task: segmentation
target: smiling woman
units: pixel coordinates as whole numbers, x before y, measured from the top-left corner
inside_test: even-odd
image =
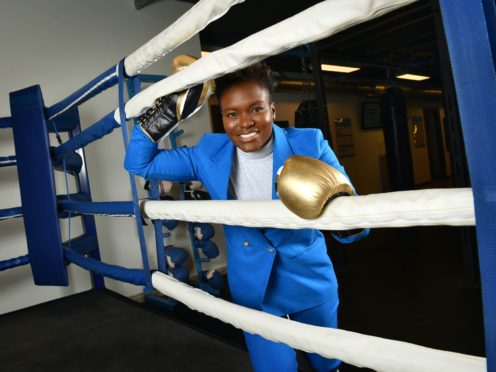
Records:
[[[157,145],[137,126],[133,131],[124,166],[132,173],[151,179],[162,179],[182,181],[199,180],[205,185],[213,199],[262,200],[279,199],[275,186],[277,171],[290,156],[305,155],[320,163],[326,163],[347,179],[346,173],[319,130],[311,128],[280,128],[273,123],[276,112],[272,96],[272,80],[270,68],[262,61],[216,80],[217,94],[221,108],[223,126],[226,134],[206,134],[197,146],[172,150],[158,150]],[[322,232],[315,229],[289,229],[225,226],[229,282],[230,292],[235,303],[278,316],[287,316],[300,322],[325,327],[336,328],[338,303],[337,281]],[[297,371],[295,349],[285,344],[269,341],[258,335],[244,333],[254,369],[258,371],[267,370]],[[340,361],[309,353],[308,357],[312,365],[318,370],[333,371]],[[368,235],[368,228],[344,239],[335,238],[344,243],[351,243]],[[331,185],[319,184],[318,187],[332,189]],[[167,105],[168,100],[164,99],[162,104]],[[298,193],[297,187],[291,191]]]
[[[272,126],[276,112],[272,96],[271,88],[270,70],[267,65],[260,63],[246,69],[239,71],[235,74],[241,82],[233,83],[235,81],[227,75],[226,79],[219,78],[216,82],[217,90],[217,95],[219,99],[224,129],[230,140],[241,150],[245,152],[252,152],[261,149],[269,140],[272,136]]]

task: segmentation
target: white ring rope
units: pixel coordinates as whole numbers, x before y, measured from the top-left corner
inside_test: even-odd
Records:
[[[303,11],[296,15],[252,35],[226,48],[211,53],[193,63],[185,69],[162,80],[150,86],[130,99],[125,105],[126,117],[130,119],[139,115],[147,108],[151,106],[157,98],[242,68],[270,56],[275,55],[298,46],[319,40],[359,23],[375,18],[417,0],[327,0],[317,4]],[[114,116],[115,120],[120,123],[118,108]]]
[[[378,371],[405,372],[438,372],[442,371],[457,372],[479,372],[486,371],[486,365],[485,358],[438,350],[404,342],[392,340],[336,329],[308,325],[231,303],[213,296],[199,289],[194,288],[160,272],[155,272],[152,276],[152,283],[155,288],[167,296],[171,297],[183,303],[192,309],[216,318],[248,332],[258,334],[267,339],[278,342],[282,342],[294,348],[308,352],[317,353],[325,357],[338,359],[355,366],[371,368]]]
[[[142,209],[148,217],[156,219],[174,219],[260,227],[311,228],[343,230],[359,227],[400,227],[422,225],[475,225],[472,189],[400,191],[395,193],[339,198],[331,202],[322,216],[315,220],[303,220],[287,210],[279,201],[250,202],[216,201],[178,202],[148,201],[142,202]],[[196,310],[252,333],[256,333],[276,342],[283,342],[295,348],[333,358],[337,358],[351,364],[380,371],[425,372],[429,371],[476,372],[487,370],[485,358],[432,349],[408,343],[368,336],[346,331],[303,324],[224,301],[178,281],[157,271],[151,278],[156,289]],[[410,3],[416,0],[326,0],[299,14],[253,35],[229,47],[212,53],[179,72],[157,83],[130,99],[126,106],[126,118],[138,116],[159,97],[220,76],[300,45],[312,42]],[[128,57],[125,62],[126,73],[132,76],[171,50],[162,39],[170,37],[175,47],[191,37],[180,38],[183,25],[174,24]],[[217,16],[207,15],[199,22],[210,22],[226,12],[219,11]],[[197,12],[199,19],[204,13],[193,7],[191,13]],[[114,118],[120,123],[117,109]]]
[[[242,2],[245,0],[201,0],[186,12],[171,25],[124,59],[124,67],[125,73],[129,76],[134,76],[142,70],[158,60],[188,40],[199,32],[209,24],[223,15],[234,5]],[[87,97],[97,91],[110,80],[118,76],[118,65],[115,65],[115,71],[96,83],[59,110],[50,116],[48,120],[52,120],[76,105],[85,101]],[[120,122],[118,116],[115,121]]]
[[[125,71],[128,76],[133,76],[140,73],[144,69],[161,58],[174,49],[188,40],[206,27],[210,23],[223,16],[232,6],[243,2],[245,0],[201,0],[186,12],[171,25],[128,56],[125,59],[124,63]]]
[[[475,219],[472,190],[468,188],[455,188],[451,189],[433,189],[405,191],[350,197],[339,197],[331,201],[319,218],[310,220],[301,218],[290,211],[278,200],[262,201],[211,201],[141,201],[141,208],[145,216],[152,219],[174,219],[192,222],[204,222],[253,227],[272,227],[294,229],[314,228],[324,230],[344,230],[369,227],[373,228],[444,225],[458,226],[475,225]]]

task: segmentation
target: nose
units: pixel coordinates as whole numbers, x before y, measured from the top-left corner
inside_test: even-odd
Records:
[[[239,123],[239,127],[244,129],[249,128],[254,125],[255,125],[255,123],[253,119],[250,115],[246,114],[245,114],[241,116]]]

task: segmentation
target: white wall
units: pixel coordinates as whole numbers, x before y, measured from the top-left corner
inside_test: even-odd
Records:
[[[190,4],[179,1],[166,1],[154,2],[139,11],[134,9],[134,2],[130,0],[18,0],[3,2],[0,14],[0,117],[10,116],[8,93],[36,84],[41,86],[46,105],[50,106],[62,99],[125,57],[165,28],[189,8]],[[94,201],[121,200],[130,200],[131,195],[128,176],[122,166],[124,155],[120,130],[86,147],[86,154],[92,193]],[[39,287],[34,285],[29,266],[25,266],[0,272],[0,314],[85,290],[91,287],[88,273],[70,264],[70,287]],[[96,217],[97,227],[102,257],[104,261],[129,267],[142,267],[134,219]],[[26,254],[27,250],[22,218],[0,222],[0,261]],[[83,130],[117,107],[117,88],[115,87],[80,107]],[[20,199],[16,168],[0,168],[0,209],[20,206]],[[180,145],[193,145],[203,133],[210,130],[208,111],[203,110],[183,126],[187,134],[179,138]],[[170,61],[176,55],[184,53],[200,56],[199,38],[195,37],[143,73],[171,74]],[[12,134],[10,129],[0,129],[0,157],[14,154]],[[130,296],[140,292],[142,288],[106,279],[109,288]],[[57,173],[56,180],[59,195],[66,192],[63,177]],[[152,256],[155,249],[152,237],[153,233],[150,227],[146,232],[149,240],[148,248]],[[71,236],[77,235],[79,227],[75,220],[71,227]],[[68,224],[62,223],[63,240],[67,237]],[[74,185],[71,181],[71,192],[75,192]]]

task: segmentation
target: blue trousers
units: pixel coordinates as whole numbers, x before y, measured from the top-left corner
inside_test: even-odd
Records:
[[[296,353],[294,349],[285,344],[270,341],[260,336],[251,334],[244,332],[246,344],[250,355],[252,365],[255,372],[297,372],[297,366]],[[332,328],[337,328],[337,318],[338,302],[333,299],[318,306],[293,314],[289,314],[290,319],[303,323]],[[314,369],[319,372],[324,372],[335,371],[341,362],[335,359],[328,359],[316,354],[306,352],[306,356]]]

